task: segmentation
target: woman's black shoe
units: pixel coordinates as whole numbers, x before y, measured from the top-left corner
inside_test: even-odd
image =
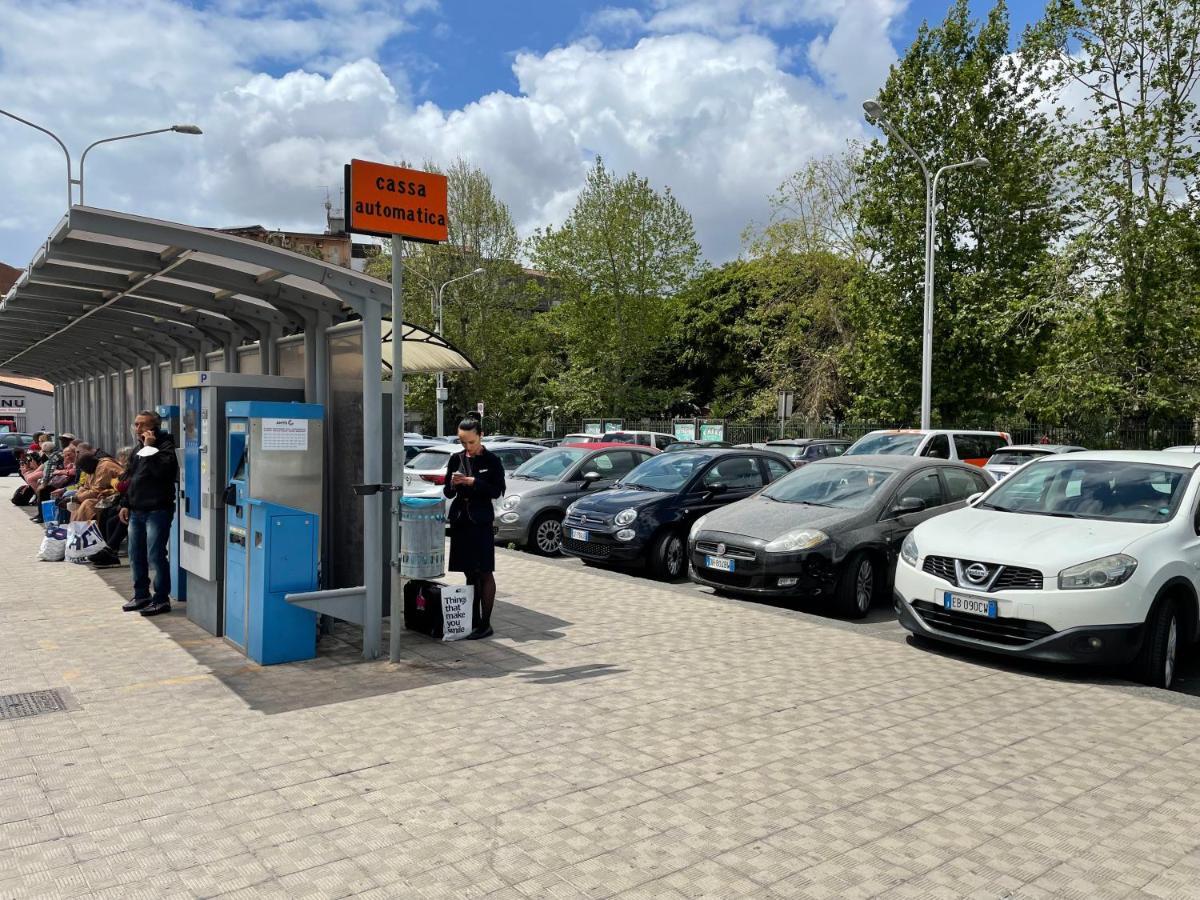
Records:
[[[93,567],[102,568],[114,567],[120,565],[120,559],[116,554],[109,550],[102,550],[91,557],[88,561]]]

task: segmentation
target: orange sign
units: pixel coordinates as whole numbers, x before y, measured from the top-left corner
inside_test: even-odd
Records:
[[[347,224],[349,232],[388,236],[398,235],[411,240],[432,243],[444,242],[448,238],[447,215],[447,179],[444,175],[354,159],[345,168]]]

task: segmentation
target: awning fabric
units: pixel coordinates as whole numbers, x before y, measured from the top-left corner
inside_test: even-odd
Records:
[[[109,361],[130,366],[181,355],[188,356],[349,321],[375,303],[386,314],[390,310],[391,286],[387,282],[278,247],[206,229],[84,206],[73,206],[0,303],[0,371],[61,381],[81,370]],[[473,363],[444,339],[418,326],[403,324],[405,372],[457,371],[474,369]]]

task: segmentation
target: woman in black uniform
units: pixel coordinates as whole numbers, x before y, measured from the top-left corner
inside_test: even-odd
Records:
[[[481,424],[474,419],[463,419],[459,425],[457,434],[464,451],[452,455],[448,462],[443,493],[452,500],[448,514],[450,529],[450,549],[449,570],[463,572],[468,583],[474,587],[474,628],[468,639],[486,638],[494,633],[489,623],[495,600],[493,501],[503,496],[505,489],[504,470],[500,459],[483,446]]]

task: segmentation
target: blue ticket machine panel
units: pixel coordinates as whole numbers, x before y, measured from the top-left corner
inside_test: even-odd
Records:
[[[225,498],[226,522],[224,618],[226,640],[263,665],[313,658],[316,654],[317,614],[286,602],[286,594],[313,591],[319,587],[320,523],[323,477],[323,406],[312,404],[245,401],[226,404],[228,480]]]

